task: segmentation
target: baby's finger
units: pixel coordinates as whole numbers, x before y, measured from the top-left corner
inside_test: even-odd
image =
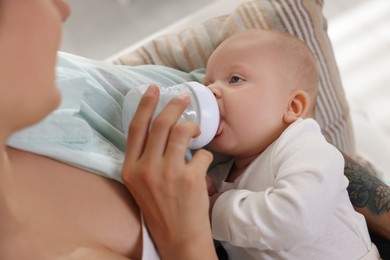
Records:
[[[152,124],[148,140],[145,149],[145,154],[147,154],[149,160],[153,160],[157,158],[161,158],[164,154],[165,150],[167,146],[168,140],[172,127],[177,124],[177,122],[187,106],[188,106],[190,100],[188,96],[180,96],[172,99],[164,109],[154,120]]]
[[[135,114],[131,122],[129,127],[127,143],[126,150],[126,159],[132,163],[139,159],[143,153],[146,141],[148,137],[149,127],[151,121],[158,102],[159,94],[159,88],[155,85],[151,85],[147,90],[141,99]]]
[[[217,190],[214,184],[213,180],[210,175],[209,177],[207,174],[206,178],[206,182],[207,186],[208,194],[210,196],[216,193],[217,191]]]

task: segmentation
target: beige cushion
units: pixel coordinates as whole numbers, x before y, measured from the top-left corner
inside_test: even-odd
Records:
[[[316,118],[322,128],[324,134],[329,141],[348,154],[353,155],[354,151],[353,137],[349,112],[333,52],[327,33],[327,24],[322,15],[323,0],[292,0],[288,1],[272,0],[258,0],[256,1],[248,1],[235,7],[227,14],[206,20],[177,33],[160,35],[145,43],[135,50],[121,54],[115,59],[114,63],[127,65],[156,64],[168,66],[188,72],[198,68],[205,67],[209,56],[218,45],[227,37],[237,32],[252,28],[286,31],[305,41],[316,57],[320,71],[320,86]],[[219,0],[220,9],[224,8],[224,2]],[[231,6],[232,1],[227,1]]]

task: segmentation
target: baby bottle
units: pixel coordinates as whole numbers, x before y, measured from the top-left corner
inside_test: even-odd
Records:
[[[153,119],[161,112],[171,99],[183,93],[187,94],[190,98],[190,103],[177,122],[194,121],[200,129],[201,133],[198,137],[191,139],[188,145],[188,149],[198,149],[209,143],[215,136],[219,123],[219,110],[217,102],[211,90],[205,86],[197,82],[189,82],[170,86],[159,86],[160,90],[160,97]],[[147,89],[149,85],[140,85],[130,90],[127,94],[124,101],[122,111],[122,119],[123,125],[126,135],[127,135],[129,125],[133,117],[142,96]]]

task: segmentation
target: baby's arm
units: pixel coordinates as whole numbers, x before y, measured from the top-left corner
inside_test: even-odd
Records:
[[[280,178],[275,181],[275,185],[263,191],[254,191],[242,189],[230,190],[211,198],[210,205],[215,201],[212,213],[212,227],[214,239],[227,241],[236,246],[243,247],[254,247],[264,250],[287,250],[315,240],[326,228],[324,219],[330,219],[335,209],[341,190],[346,187],[341,185],[343,181],[338,176],[331,176],[322,180],[319,173],[307,168],[300,172],[296,171]],[[332,164],[342,167],[341,159],[333,158]],[[324,171],[331,172],[336,169],[332,166]],[[338,175],[343,176],[340,170]]]
[[[265,250],[287,250],[313,241],[323,234],[328,227],[325,219],[329,219],[333,216],[335,209],[341,198],[348,202],[346,187],[348,182],[343,173],[344,160],[340,153],[332,146],[317,138],[309,133],[303,133],[299,138],[293,137],[282,143],[276,144],[269,153],[263,154],[257,168],[252,165],[244,174],[239,183],[238,189],[229,190],[224,192],[215,203],[212,214],[212,225],[214,239],[226,241],[236,246],[243,247],[254,247]],[[264,167],[269,162],[269,166]]]

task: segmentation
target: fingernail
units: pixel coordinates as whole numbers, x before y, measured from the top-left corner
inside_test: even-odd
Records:
[[[182,93],[178,95],[175,97],[184,101],[188,102],[190,99],[189,95],[185,93]]]
[[[149,86],[144,95],[147,96],[156,96],[158,92],[158,87],[156,85],[153,85]]]

